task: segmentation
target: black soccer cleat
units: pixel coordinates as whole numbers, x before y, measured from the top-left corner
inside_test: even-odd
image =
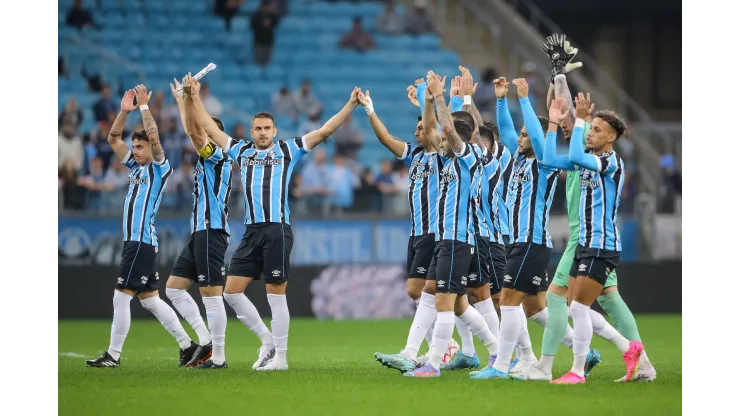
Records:
[[[204,362],[196,366],[190,368],[195,369],[224,369],[228,368],[227,364],[225,361],[221,364],[217,364],[215,363],[210,359],[209,359]]]
[[[203,363],[207,360],[212,357],[212,341],[207,344],[198,346],[196,350],[192,355],[191,359],[187,362],[186,367],[191,368]]]
[[[193,355],[200,346],[192,341],[189,347],[183,350],[181,349],[179,353],[180,354],[179,365],[177,366],[185,366],[189,362]]]
[[[94,360],[86,360],[86,365],[89,367],[120,367],[120,360],[114,360],[106,350],[102,355],[102,356]]]

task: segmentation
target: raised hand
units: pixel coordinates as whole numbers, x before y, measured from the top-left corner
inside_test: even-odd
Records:
[[[372,103],[369,90],[367,90],[364,94],[361,90],[358,94],[357,97],[360,104],[364,107],[366,107]]]
[[[561,97],[557,97],[551,104],[549,111],[549,120],[558,124],[562,122],[568,114],[568,109],[564,101]]]
[[[593,111],[593,107],[594,107],[591,103],[590,92],[585,97],[583,93],[579,93],[575,98],[575,104],[576,118],[584,119],[588,116],[590,111]]]
[[[463,95],[468,95],[473,96],[477,88],[478,84],[473,82],[473,78],[471,72],[465,67],[459,65],[459,69],[462,75],[461,80],[461,86]]]
[[[407,96],[410,101],[414,106],[419,107],[420,107],[419,100],[418,102],[417,95],[417,88],[415,85],[411,85],[407,87]]]
[[[171,92],[176,101],[180,101],[183,97],[182,92],[177,90],[181,88],[181,85],[179,81],[175,78],[173,78],[174,84],[174,86],[171,82],[169,85],[171,90]]]
[[[432,94],[434,96],[442,95],[446,90],[444,89],[444,85],[446,81],[446,76],[440,79],[440,77],[430,70],[427,75],[427,85],[429,90]]]
[[[456,96],[461,97],[465,96],[462,92],[461,85],[462,79],[460,76],[456,76],[451,80],[451,84],[450,97]]]
[[[505,98],[508,92],[508,83],[506,79],[507,78],[501,77],[495,80],[494,81],[495,93],[497,98]]]
[[[519,79],[515,79],[511,82],[517,87],[517,93],[519,98],[523,98],[528,97],[529,89],[528,84],[524,78],[517,78]]]
[[[135,105],[134,106],[133,102],[135,94],[134,90],[127,90],[124,95],[121,101],[121,112],[131,112],[137,109],[139,104]]]
[[[358,97],[359,93],[361,93],[361,89],[359,87],[355,86],[350,96],[349,103],[355,106],[356,106],[360,104]]]
[[[138,84],[135,88],[136,97],[138,106],[147,105],[151,97],[152,92],[147,92],[146,86],[142,84]]]

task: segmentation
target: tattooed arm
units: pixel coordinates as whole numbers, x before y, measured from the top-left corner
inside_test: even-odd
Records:
[[[108,137],[108,141],[114,153],[119,160],[123,161],[131,150],[128,147],[122,140],[122,133],[128,113],[135,110],[136,108],[133,103],[134,94],[134,90],[128,90],[124,95],[121,102],[121,109],[111,127]]]
[[[141,111],[143,125],[148,138],[152,150],[153,160],[156,162],[162,162],[164,159],[164,153],[159,138],[158,128],[154,119],[154,118],[148,108],[148,102],[151,96],[151,92],[147,93],[146,85],[140,84],[135,87],[136,96],[139,107]]]

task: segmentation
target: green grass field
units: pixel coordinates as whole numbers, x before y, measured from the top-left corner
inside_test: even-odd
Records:
[[[259,373],[250,369],[260,343],[237,319],[228,320],[226,353],[229,368],[221,371],[195,371],[177,367],[178,345],[155,320],[134,320],[123,350],[121,369],[86,368],[83,360],[96,357],[108,346],[110,321],[59,321],[59,415],[237,415],[319,415],[472,414],[479,413],[509,415],[672,415],[681,413],[681,316],[638,316],[638,324],[650,358],[659,372],[656,383],[615,384],[611,381],[624,375],[624,366],[617,349],[595,336],[593,346],[602,352],[602,362],[592,373],[587,384],[582,386],[561,386],[505,380],[469,380],[467,372],[445,372],[440,379],[411,379],[376,363],[373,352],[397,352],[404,346],[410,320],[368,321],[321,321],[295,318],[291,321],[289,345],[289,372]],[[562,346],[554,367],[556,378],[570,369],[572,354]],[[539,357],[542,327],[530,321],[530,332],[535,351]],[[476,340],[479,357],[487,357],[484,347]]]

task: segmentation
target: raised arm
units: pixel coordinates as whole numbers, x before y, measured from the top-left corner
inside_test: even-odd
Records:
[[[506,96],[508,92],[508,83],[505,78],[502,77],[494,81],[495,91],[497,99],[497,106],[496,111],[499,130],[500,138],[504,145],[510,152],[512,155],[516,153],[518,146],[517,140],[518,138],[514,125],[513,120],[510,113]]]
[[[218,126],[208,114],[199,95],[200,89],[200,84],[196,79],[191,79],[190,83],[191,85],[190,97],[192,101],[192,107],[186,106],[186,111],[189,111],[188,117],[195,119],[198,124],[204,129],[206,134],[219,146],[223,149],[229,149],[230,145],[229,141],[231,139],[227,134],[220,130]],[[190,73],[187,77],[191,77]],[[192,114],[193,110],[195,114]]]
[[[109,132],[108,141],[114,153],[119,160],[123,161],[130,151],[127,145],[122,140],[122,134],[126,119],[129,112],[134,111],[138,106],[133,105],[133,101],[135,94],[134,90],[127,90],[124,95],[121,102],[121,109],[113,123]]]
[[[547,134],[545,142],[544,157],[542,163],[547,166],[559,169],[572,170],[576,170],[576,167],[571,163],[567,155],[557,155],[556,141],[557,139],[557,129],[560,121],[564,118],[570,116],[567,108],[561,97],[557,97],[551,104],[549,112],[549,121]]]
[[[544,145],[545,139],[541,124],[534,110],[528,97],[528,93],[529,91],[527,82],[522,78],[511,81],[517,86],[517,91],[523,115],[524,123],[532,145],[533,150],[538,161],[542,162],[544,155]]]
[[[187,135],[189,136],[194,147],[198,150],[202,149],[207,144],[207,138],[204,131],[197,122],[195,115],[194,107],[190,98],[190,86],[187,92],[183,87],[184,97],[177,91],[180,84],[175,78],[174,80],[175,84],[170,83],[171,92],[176,101],[182,125]],[[186,107],[186,101],[190,101],[191,110],[189,115]]]
[[[165,157],[164,152],[159,139],[158,128],[154,119],[147,105],[152,93],[147,91],[146,86],[142,84],[135,87],[137,101],[141,112],[142,122],[150,144],[152,151],[153,160],[156,162],[162,162]]]
[[[444,79],[441,81],[433,71],[428,71],[427,82],[429,90],[433,96],[435,105],[443,133],[449,142],[453,151],[457,154],[461,153],[464,148],[464,144],[454,129],[454,122],[450,110],[446,105],[444,99]]]
[[[475,105],[472,97],[477,89],[478,83],[474,84],[472,75],[468,69],[462,66],[458,66],[462,74],[462,80],[461,87],[464,99],[464,104],[462,110],[467,112],[472,115],[476,123],[476,132],[478,127],[484,125],[484,122],[481,115]]]
[[[341,110],[331,118],[320,128],[305,135],[304,145],[306,146],[306,150],[310,151],[314,147],[330,137],[355,108],[359,104],[358,95],[361,90],[357,87],[355,87],[349,100]]]
[[[199,95],[200,90],[200,84],[193,82],[195,79],[188,75],[183,80],[184,104],[185,116],[183,117],[186,123],[185,128],[187,133],[190,137],[193,145],[200,155],[208,158],[214,151],[213,145],[209,146],[205,131],[198,122],[198,117],[196,116],[195,107],[192,97],[194,88]]]
[[[369,90],[365,93],[359,92],[358,97],[359,102],[364,108],[368,116],[372,128],[379,141],[395,155],[399,158],[403,157],[407,144],[390,134],[375,112],[372,103]]]
[[[569,147],[569,152],[568,156],[571,163],[592,171],[600,172],[603,166],[599,157],[591,153],[584,152],[582,143],[578,140],[573,140],[573,138],[582,137],[585,129],[585,118],[591,106],[589,93],[587,99],[581,92],[576,99],[576,120]]]
[[[423,134],[430,142],[435,149],[439,152],[441,140],[440,133],[436,126],[438,126],[434,110],[434,97],[428,89],[426,82],[417,83],[417,95],[422,113]]]

